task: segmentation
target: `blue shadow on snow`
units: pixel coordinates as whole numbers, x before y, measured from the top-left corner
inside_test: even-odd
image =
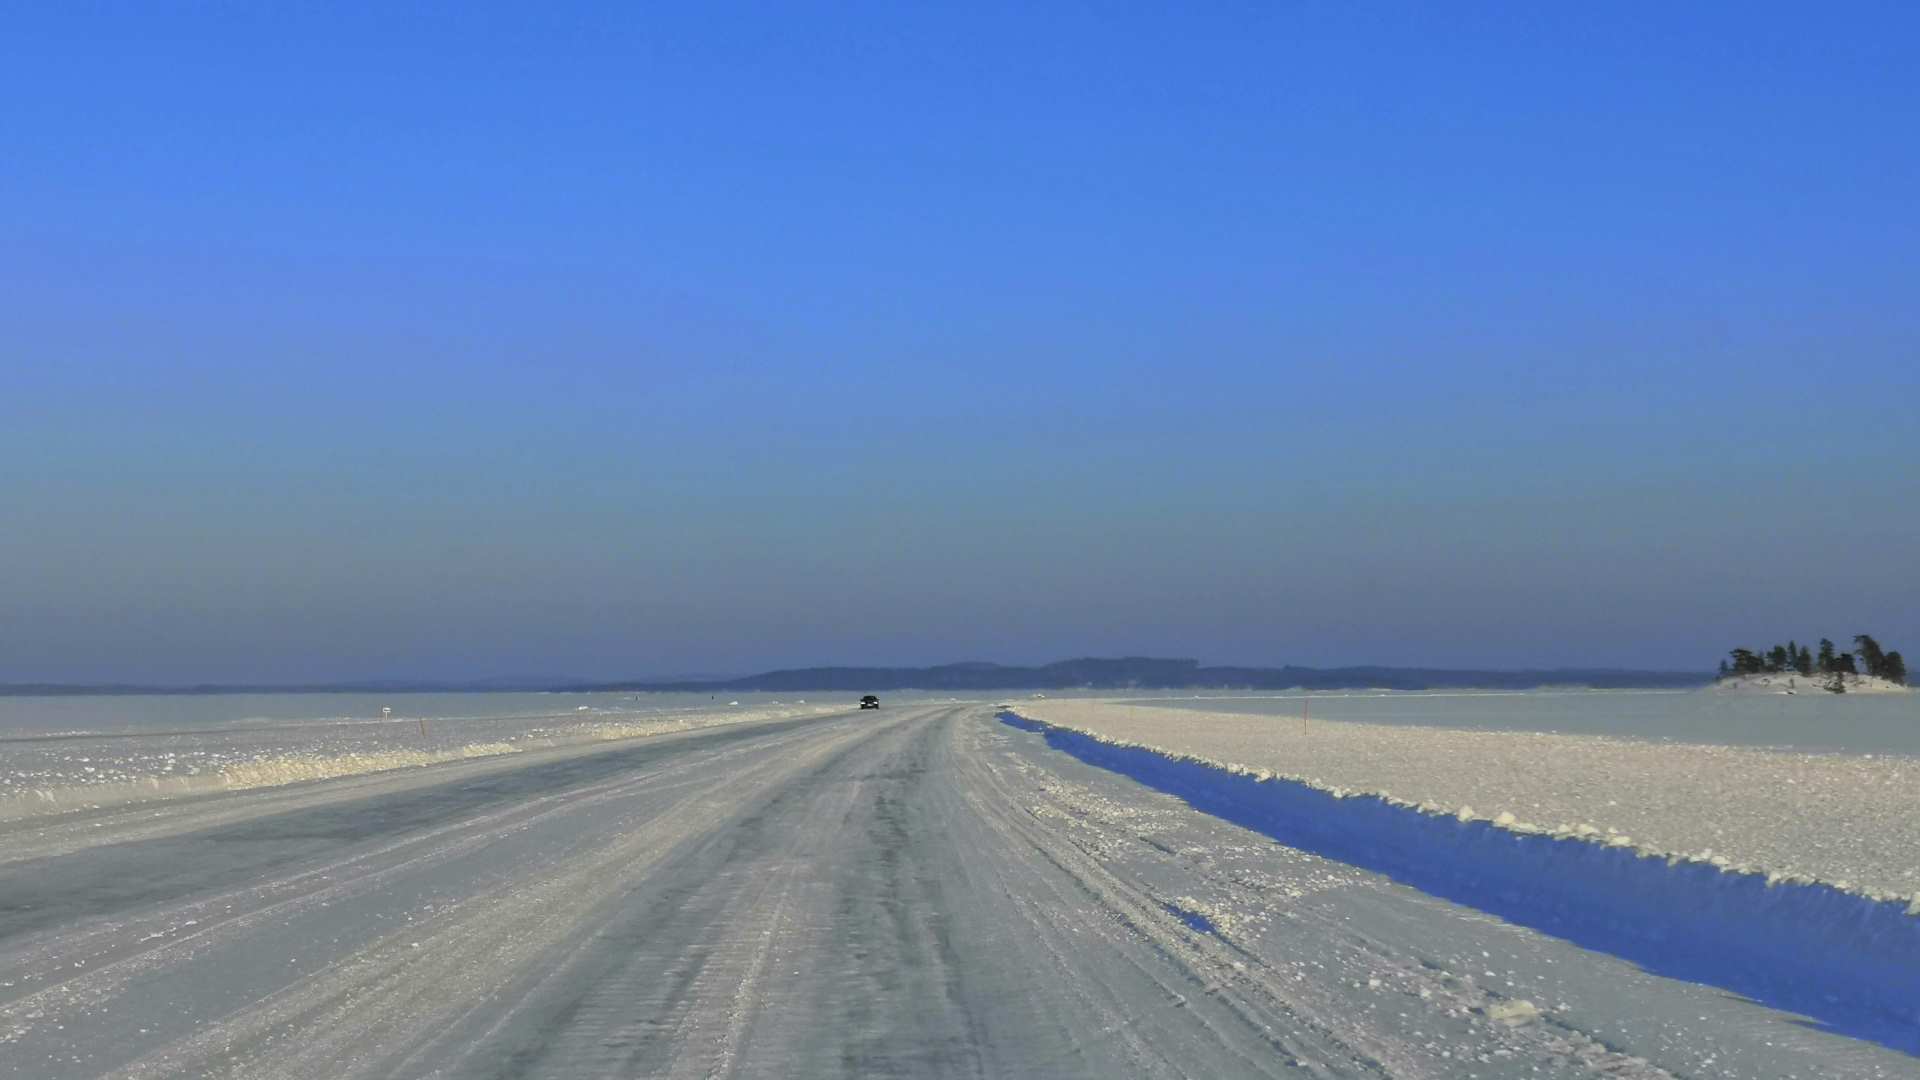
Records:
[[[1630,848],[1503,829],[1487,822],[1426,813],[1372,796],[1337,797],[1294,780],[1260,779],[1134,747],[1122,747],[1003,711],[1003,723],[1042,735],[1049,746],[1182,799],[1194,808],[1270,837],[1283,844],[1378,873],[1424,892],[1634,963],[1655,974],[1721,987],[1775,1008],[1801,1014],[1834,1032],[1920,1055],[1920,920],[1899,903],[1873,900],[1820,884],[1768,883],[1763,875],[1722,871],[1712,865],[1643,856]]]

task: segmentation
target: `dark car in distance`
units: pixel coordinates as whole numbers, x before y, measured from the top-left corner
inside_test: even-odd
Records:
[[[878,697],[872,694],[861,697],[859,704],[859,709],[877,709],[880,707]]]

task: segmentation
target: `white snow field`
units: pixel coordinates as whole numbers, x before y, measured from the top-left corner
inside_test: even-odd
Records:
[[[330,695],[258,695],[246,704],[273,707],[288,715],[209,724],[178,715],[154,724],[146,715],[154,699],[131,696],[99,706],[81,698],[83,715],[105,724],[93,729],[45,730],[44,714],[74,713],[75,699],[0,699],[0,820],[151,800],[336,778],[577,744],[639,738],[725,724],[828,713],[839,708],[794,701],[758,701],[742,707],[676,702],[668,706],[636,704],[633,695],[517,695],[521,707],[474,714],[474,695],[398,696],[400,714],[357,716],[324,715]],[[208,697],[186,696],[164,704],[205,709]],[[9,730],[8,719],[18,719],[23,726]]]
[[[38,815],[0,824],[0,1077],[839,1077],[1916,1077],[1920,1059],[1697,982],[1674,979],[1275,840],[1057,747],[1061,734],[1002,721],[989,705],[920,705],[726,724],[627,741],[585,743],[331,779]]]
[[[1820,881],[1876,898],[1915,899],[1920,892],[1920,756],[1808,752],[1593,736],[1326,721],[1300,718],[1051,699],[1018,703],[1019,715],[1120,743],[1144,746],[1237,769],[1294,779],[1337,795],[1375,795],[1439,814],[1491,821],[1506,829],[1573,837],[1779,877]]]
[[[1920,758],[1896,755],[1812,753],[1567,735],[1368,724],[1087,702],[1031,701],[1016,708],[1060,749],[1137,778],[1291,844],[1384,872],[1422,888],[1635,960],[1804,1010],[1838,1028],[1920,1052],[1920,799]]]

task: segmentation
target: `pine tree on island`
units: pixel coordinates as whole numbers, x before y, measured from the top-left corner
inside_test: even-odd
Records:
[[[1860,634],[1853,637],[1854,652],[1839,652],[1831,639],[1820,638],[1818,655],[1793,640],[1763,651],[1740,648],[1730,649],[1729,658],[1720,662],[1718,678],[1790,673],[1809,678],[1820,674],[1824,688],[1837,693],[1846,693],[1848,677],[1866,676],[1886,680],[1898,686],[1907,685],[1907,670],[1900,652],[1886,650],[1870,635]]]

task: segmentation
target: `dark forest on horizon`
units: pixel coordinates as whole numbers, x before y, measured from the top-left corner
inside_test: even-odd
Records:
[[[1831,639],[1821,638],[1817,653],[1793,640],[1763,652],[1742,648],[1730,649],[1729,659],[1720,661],[1720,678],[1750,675],[1795,673],[1808,678],[1823,676],[1829,679],[1828,689],[1844,692],[1844,675],[1863,675],[1886,679],[1899,685],[1906,685],[1907,671],[1901,652],[1885,650],[1871,635],[1861,634],[1854,637],[1854,652],[1839,652]]]

